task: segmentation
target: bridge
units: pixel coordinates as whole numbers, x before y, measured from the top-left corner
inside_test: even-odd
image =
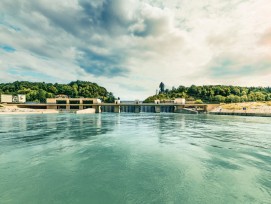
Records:
[[[164,112],[173,112],[178,113],[187,112],[189,113],[208,112],[210,108],[210,104],[186,104],[164,103],[158,103],[160,104],[152,103],[140,103],[136,104],[128,103],[121,103],[117,104],[113,103],[106,103],[84,104],[52,104],[45,103],[41,104],[16,104],[20,108],[43,109],[52,109],[64,111],[72,111],[81,110],[89,108],[94,108],[96,113],[105,112],[112,112],[116,113],[125,112],[133,112],[137,113],[142,112],[153,112],[157,113]]]

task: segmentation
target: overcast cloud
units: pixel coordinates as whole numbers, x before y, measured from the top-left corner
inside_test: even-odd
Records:
[[[63,1],[47,0],[0,0],[0,82],[11,82],[17,80],[24,80],[66,83],[72,80],[85,80],[95,82],[114,92],[115,96],[119,96],[124,99],[143,99],[147,96],[154,94],[160,82],[164,82],[168,88],[180,85],[226,84],[256,86],[271,86],[271,0],[265,0],[171,0],[165,1],[145,0],[67,0]]]

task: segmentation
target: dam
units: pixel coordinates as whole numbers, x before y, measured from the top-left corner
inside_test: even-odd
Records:
[[[193,112],[196,111],[200,113],[208,112],[208,104],[172,104],[168,103],[160,104],[151,103],[133,104],[129,104],[124,103],[118,104],[110,103],[88,104],[49,104],[43,103],[45,104],[18,104],[16,105],[20,108],[43,109],[52,109],[69,112],[91,108],[94,108],[96,113],[107,112],[112,112],[116,113],[125,112],[129,113],[130,112],[134,113],[147,112],[152,112],[156,113],[165,112],[180,113],[189,111]]]
[[[118,99],[113,103],[103,103],[100,99],[94,98],[70,98],[64,95],[60,95],[55,98],[47,98],[45,103],[12,103],[7,105],[15,105],[19,108],[42,109],[47,109],[58,110],[61,112],[75,112],[79,110],[89,109],[92,108],[95,113],[109,112],[120,113],[120,112],[131,113],[149,112],[158,113],[162,112],[177,113],[207,113],[211,107],[213,108],[212,104],[205,104],[185,103],[185,99],[181,99],[181,98],[170,101],[165,101],[155,100],[154,103],[143,103],[137,100],[132,102],[122,102]]]

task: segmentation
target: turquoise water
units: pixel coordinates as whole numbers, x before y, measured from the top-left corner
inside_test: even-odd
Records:
[[[0,203],[36,204],[103,203],[229,203],[271,203],[271,118],[200,115],[188,115],[163,113],[159,114],[144,113],[140,114],[125,113],[119,114],[104,114],[78,115],[72,114],[60,115],[34,115],[0,116]]]

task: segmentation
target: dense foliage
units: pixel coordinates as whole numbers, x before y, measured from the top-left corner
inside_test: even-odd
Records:
[[[194,100],[202,101],[206,103],[232,103],[252,101],[271,101],[271,87],[251,87],[229,86],[219,85],[197,86],[193,85],[189,87],[181,86],[177,88],[172,88],[171,90],[167,89],[163,91],[160,90],[159,94],[152,96],[148,97],[144,102],[148,103],[153,102],[157,99],[164,100],[179,98],[186,98],[187,101],[196,101]]]
[[[105,88],[100,86],[95,83],[84,81],[74,81],[67,84],[62,84],[54,83],[56,84],[40,82],[16,81],[12,83],[0,83],[0,94],[26,94],[27,101],[40,102],[45,102],[47,98],[52,98],[59,94],[64,94],[70,96],[68,97],[77,98],[82,97],[99,98],[103,101],[108,102],[113,102],[115,98],[112,93],[107,91]]]

